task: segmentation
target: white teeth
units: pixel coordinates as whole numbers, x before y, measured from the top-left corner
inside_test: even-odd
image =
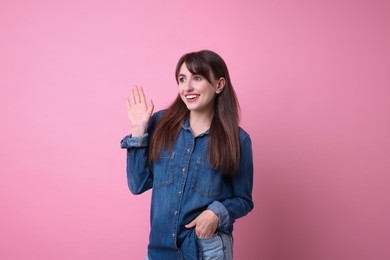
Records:
[[[189,99],[193,99],[197,97],[197,95],[187,95],[186,97]]]

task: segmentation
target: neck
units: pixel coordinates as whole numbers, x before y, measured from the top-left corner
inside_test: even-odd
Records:
[[[194,136],[198,136],[198,135],[203,133],[209,129],[210,128],[214,113],[212,112],[206,113],[202,112],[202,113],[194,111],[190,111],[190,123],[191,129],[193,132]]]

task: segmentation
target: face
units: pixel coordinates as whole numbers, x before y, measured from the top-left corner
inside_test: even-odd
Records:
[[[207,79],[201,75],[196,74],[192,74],[188,69],[185,63],[183,63],[180,69],[178,77],[179,87],[179,93],[181,98],[191,112],[213,113],[215,96],[222,91],[223,85],[221,88],[221,80],[216,80],[211,76],[211,84]]]

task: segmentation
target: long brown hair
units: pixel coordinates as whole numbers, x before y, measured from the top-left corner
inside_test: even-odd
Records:
[[[231,82],[228,70],[226,65],[222,58],[217,54],[207,49],[202,51],[189,53],[182,56],[177,64],[175,73],[177,84],[178,82],[178,75],[181,67],[184,62],[191,74],[198,74],[204,76],[210,83],[212,75],[216,79],[223,77],[225,80],[225,86],[222,92],[217,95],[214,102],[214,106],[215,110],[209,132],[210,134],[210,141],[208,145],[208,157],[210,166],[220,171],[226,175],[231,176],[238,170],[240,158],[239,127],[239,106],[237,98]],[[179,95],[163,114],[152,135],[150,140],[148,157],[149,162],[158,161],[159,157],[160,151],[172,148],[175,143],[184,121],[189,114],[189,111]]]

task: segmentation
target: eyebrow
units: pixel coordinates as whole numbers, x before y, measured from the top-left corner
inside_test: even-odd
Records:
[[[189,77],[199,76],[203,78],[205,78],[202,74],[198,73],[193,73],[195,74],[190,73]],[[187,77],[187,75],[181,73],[181,74],[178,75],[177,78],[183,77]]]

